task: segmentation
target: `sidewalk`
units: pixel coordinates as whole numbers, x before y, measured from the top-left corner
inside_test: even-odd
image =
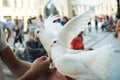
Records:
[[[119,63],[120,55],[120,43],[118,43],[118,39],[113,37],[115,36],[111,33],[110,35],[106,36],[104,40],[102,40],[98,43],[92,47],[95,49],[107,44],[111,44],[114,50],[112,61],[112,63],[110,65],[110,71],[112,72],[110,72],[108,80],[120,80],[120,61]],[[108,52],[109,54],[109,51]]]
[[[112,33],[110,32],[102,32],[100,29],[97,33],[93,28],[92,32],[88,32],[88,30],[84,36],[83,35],[85,47],[94,47],[92,46],[96,45],[96,43],[97,43]]]
[[[104,45],[111,44],[114,50],[112,62],[110,65],[110,71],[111,71],[109,75],[109,78],[106,80],[120,80],[120,64],[119,60],[120,56],[120,43],[118,43],[118,39],[114,37],[114,32],[103,32],[95,33],[97,32],[88,33],[87,31],[86,36],[84,36],[84,39],[85,47],[93,47],[91,48],[96,49]],[[108,52],[109,54],[109,51]]]

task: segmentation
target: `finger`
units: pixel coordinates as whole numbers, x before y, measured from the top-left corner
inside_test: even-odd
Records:
[[[44,61],[51,63],[51,60],[48,56],[47,59]]]
[[[45,56],[41,56],[41,60],[43,60],[43,61],[47,59],[47,57]]]
[[[44,61],[48,58],[46,56],[42,56],[38,58],[37,57],[36,61]]]

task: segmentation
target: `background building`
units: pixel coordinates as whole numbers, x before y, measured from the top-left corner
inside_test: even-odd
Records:
[[[70,18],[76,15],[79,15],[84,12],[90,8],[99,4],[101,5],[95,8],[95,12],[94,15],[100,16],[107,15],[111,16],[116,15],[117,9],[117,5],[116,0],[0,0],[0,20],[12,19],[13,20],[15,18],[24,19],[25,23],[25,27],[26,25],[27,20],[29,17],[38,16],[40,14],[44,16],[42,17],[48,17],[52,12],[52,14],[56,14],[60,16],[60,17],[67,16],[69,18]]]
[[[103,15],[107,15],[111,16],[112,15],[116,15],[117,9],[117,4],[116,0],[71,0],[72,2],[74,12],[75,10],[75,15],[78,15],[82,13],[91,7],[98,5],[100,5],[95,8],[95,12],[94,15],[100,15],[98,16]]]

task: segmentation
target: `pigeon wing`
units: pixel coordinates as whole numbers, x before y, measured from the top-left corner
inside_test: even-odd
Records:
[[[87,11],[81,15],[75,17],[68,21],[65,25],[63,29],[62,29],[58,32],[58,36],[65,45],[66,48],[70,48],[70,43],[73,38],[79,33],[77,32],[83,31],[83,28],[84,30],[86,26],[87,28],[87,24],[91,17],[92,12],[90,11],[92,10],[89,10]],[[65,36],[66,35],[68,36]]]
[[[61,18],[57,15],[53,16],[54,15],[50,15],[45,21],[44,26],[45,24],[45,29],[49,31],[50,32],[56,33],[63,28],[60,23],[54,23],[55,19],[56,20]]]

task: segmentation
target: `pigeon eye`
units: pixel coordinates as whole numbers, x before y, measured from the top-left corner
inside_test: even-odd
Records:
[[[36,32],[39,33],[39,31]]]
[[[53,42],[56,43],[56,41]]]

